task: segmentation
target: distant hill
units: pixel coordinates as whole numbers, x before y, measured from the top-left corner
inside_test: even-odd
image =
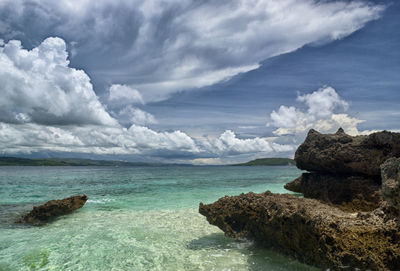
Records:
[[[257,159],[250,161],[246,163],[239,164],[235,164],[232,166],[279,166],[288,165],[295,166],[296,164],[294,160],[289,158],[260,158],[262,159]]]
[[[128,162],[122,161],[100,160],[83,159],[75,158],[59,158],[37,159],[18,158],[12,157],[0,157],[0,166],[122,166],[120,167],[127,166],[168,166],[179,165],[177,164],[149,163],[143,162]],[[189,166],[188,164],[178,164],[180,165]]]

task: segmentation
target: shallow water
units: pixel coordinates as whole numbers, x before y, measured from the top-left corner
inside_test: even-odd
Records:
[[[197,211],[199,202],[210,203],[225,195],[235,195],[248,191],[261,192],[268,190],[275,192],[286,192],[283,187],[284,183],[297,177],[301,172],[294,167],[135,167],[123,168],[101,167],[0,167],[0,270],[313,270],[310,266],[302,264],[292,259],[259,247],[249,241],[238,241],[225,237],[222,231],[211,225]],[[58,218],[53,222],[41,227],[16,226],[10,222],[34,205],[48,200],[85,193],[90,197],[85,206],[72,214]]]

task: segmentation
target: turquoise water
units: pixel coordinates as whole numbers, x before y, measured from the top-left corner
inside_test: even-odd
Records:
[[[260,192],[267,190],[274,192],[286,192],[283,187],[285,183],[297,177],[301,172],[294,167],[180,167],[136,167],[122,168],[100,167],[0,167],[0,270],[311,270],[311,268],[292,259],[258,247],[250,241],[238,241],[225,237],[222,231],[211,225],[197,212],[199,202],[210,203],[225,195],[234,195],[251,191]],[[85,206],[72,214],[61,217],[50,223],[40,227],[17,226],[12,223],[20,214],[27,211],[34,205],[52,199],[58,199],[77,194],[88,194],[89,199]]]

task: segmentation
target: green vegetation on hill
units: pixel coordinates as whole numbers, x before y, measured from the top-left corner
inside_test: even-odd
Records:
[[[288,165],[295,166],[296,164],[294,160],[289,158],[260,158],[262,159],[257,159],[250,161],[246,163],[232,165],[235,166],[279,166]]]
[[[172,166],[176,165],[185,166],[192,166],[188,164],[169,164],[159,163],[137,162],[116,161],[110,160],[93,160],[89,159],[69,158],[50,158],[42,159],[44,158],[32,159],[25,158],[7,157],[0,157],[0,166],[122,166],[120,167],[129,166]],[[232,165],[235,166],[270,166],[295,165],[295,161],[293,159],[285,158],[263,158],[250,161],[246,163]]]
[[[127,162],[121,161],[99,160],[84,159],[72,158],[59,158],[37,159],[18,158],[12,157],[0,157],[0,166],[170,166],[175,164],[150,163],[142,162]]]

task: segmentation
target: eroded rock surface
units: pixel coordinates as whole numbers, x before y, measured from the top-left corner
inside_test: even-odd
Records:
[[[391,158],[386,161],[381,167],[382,181],[382,192],[383,196],[386,201],[388,206],[396,210],[397,213],[400,214],[400,158]]]
[[[85,204],[88,198],[86,195],[81,195],[79,196],[73,196],[59,200],[53,200],[49,201],[42,205],[33,207],[33,210],[27,214],[21,217],[22,218],[16,222],[21,223],[40,224],[48,221],[58,216],[67,214],[80,208]]]
[[[311,129],[308,134],[304,142],[298,148],[295,155],[296,166],[301,169],[309,171],[329,172],[335,174],[361,174],[380,177],[380,165],[388,159],[392,157],[400,157],[400,133],[394,133],[386,131],[374,133],[367,136],[357,136],[353,137],[344,133],[340,128],[336,134],[323,134]]]
[[[307,198],[314,198],[326,203],[337,205],[338,208],[348,211],[371,211],[381,206],[382,198],[380,181],[375,179],[360,175],[350,176],[352,175],[335,175],[328,173],[313,173],[304,173],[299,177],[293,181],[286,184],[285,187],[286,189],[294,192],[301,193]]]
[[[301,198],[287,194],[273,194],[268,191],[261,194],[250,193],[232,197],[224,197],[212,204],[205,205],[200,203],[199,212],[207,218],[208,222],[219,227],[228,237],[243,238],[249,238],[257,241],[268,247],[272,247],[295,257],[304,262],[327,268],[338,270],[344,267],[357,267],[363,270],[400,270],[400,243],[399,222],[396,218],[387,219],[381,210],[369,213],[348,213],[313,199]]]

